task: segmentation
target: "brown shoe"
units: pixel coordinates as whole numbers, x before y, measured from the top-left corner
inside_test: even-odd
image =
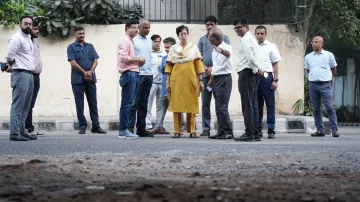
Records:
[[[148,131],[148,132],[152,134],[171,134],[163,128],[155,128]]]

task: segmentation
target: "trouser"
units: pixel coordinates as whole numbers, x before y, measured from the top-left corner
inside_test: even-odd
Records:
[[[73,84],[72,87],[73,92],[75,99],[76,108],[78,121],[79,123],[79,128],[82,129],[86,129],[87,127],[87,121],[84,115],[84,95],[85,93],[86,97],[88,104],[90,115],[90,116],[92,123],[92,128],[95,129],[100,127],[99,125],[99,121],[97,103],[97,94],[96,83],[86,82],[85,83],[79,84]]]
[[[210,77],[204,76],[203,77],[204,88],[201,94],[202,102],[202,125],[204,131],[210,131],[211,129],[211,111],[210,109],[211,105],[211,101],[213,92],[211,91],[210,93],[207,89],[207,85]]]
[[[268,133],[272,132],[273,134],[275,131],[275,91],[271,89],[273,80],[273,75],[270,71],[267,78],[261,76],[259,80],[259,86],[257,92],[259,111],[259,120],[258,125],[259,131],[262,131],[262,123],[264,108],[264,101],[266,105],[267,115],[267,119]]]
[[[153,83],[151,88],[148,100],[147,108],[146,125],[146,129],[151,129],[153,127],[152,124],[151,120],[152,114],[152,107],[155,96],[156,98],[156,106],[158,105],[160,97],[161,87],[162,84],[154,83]]]
[[[130,115],[132,107],[134,104],[136,97],[136,96],[138,85],[139,76],[137,72],[135,72],[127,71],[122,74],[119,81],[121,88],[121,100],[119,116],[119,120],[120,124],[119,131],[123,131],[124,130],[129,129],[130,121]]]
[[[323,100],[327,113],[328,117],[330,121],[331,129],[334,133],[338,130],[337,123],[337,118],[333,100],[332,91],[332,83],[331,81],[325,82],[311,82],[310,80],[309,85],[309,91],[310,99],[313,111],[315,123],[317,130],[321,132],[324,132],[324,128],[322,119],[321,104],[321,99]]]
[[[10,114],[10,134],[15,134],[20,135],[25,133],[25,121],[31,106],[31,101],[34,88],[34,81],[32,73],[25,72],[13,71],[11,74],[12,99]]]
[[[174,112],[173,114],[174,120],[174,133],[182,133],[182,128],[181,130],[182,124],[182,113],[178,112]],[[196,115],[191,113],[186,113],[187,119],[187,132],[190,133],[195,133],[195,127],[196,119]]]
[[[157,108],[156,123],[154,128],[159,129],[161,129],[163,126],[164,118],[166,114],[168,108],[169,102],[169,101],[167,96],[161,96],[158,102],[157,103]]]
[[[30,108],[25,122],[25,129],[30,133],[34,131],[35,129],[35,128],[32,122],[32,115],[34,106],[36,102],[37,97],[40,87],[40,76],[38,75],[33,75],[34,85]]]
[[[259,76],[255,74],[253,74],[252,69],[246,68],[245,69],[239,72],[238,86],[241,97],[242,112],[243,112],[245,127],[245,132],[248,134],[255,135],[258,131],[258,126],[257,128],[259,117],[258,102],[257,95],[257,91],[259,83]]]
[[[218,134],[222,133],[233,134],[230,118],[228,108],[231,93],[232,89],[232,79],[231,74],[225,74],[227,75],[222,75],[214,76],[214,80],[212,85],[215,101],[216,113],[218,125]]]
[[[153,81],[153,76],[151,75],[140,75],[138,85],[136,98],[131,110],[129,129],[133,130],[135,126],[135,121],[136,123],[136,127],[138,131],[144,131],[146,128],[146,122],[147,108],[148,100],[151,88]]]

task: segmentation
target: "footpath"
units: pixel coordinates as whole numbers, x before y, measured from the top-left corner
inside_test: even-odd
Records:
[[[276,129],[277,133],[310,133],[315,132],[316,129],[313,117],[297,116],[286,116],[280,115],[276,117]],[[37,130],[48,131],[73,131],[78,130],[78,123],[76,117],[33,117],[33,121],[34,125]],[[114,131],[118,130],[119,126],[119,122],[118,117],[100,117],[100,125],[104,130],[109,131]],[[244,120],[242,116],[232,116],[231,119],[233,130],[245,130]],[[9,117],[0,117],[0,130],[9,130],[10,123],[9,121]],[[173,131],[173,120],[171,116],[166,116],[164,123],[164,128],[169,131]],[[323,118],[325,129],[325,134],[330,134],[330,124],[327,118]],[[196,120],[196,131],[202,131],[202,125],[201,116],[198,116]],[[212,117],[212,130],[217,130],[217,124],[216,117]],[[263,120],[263,129],[267,129],[266,116]],[[91,127],[91,122],[89,122],[88,129],[92,128]],[[87,117],[87,120],[90,121],[90,117]]]

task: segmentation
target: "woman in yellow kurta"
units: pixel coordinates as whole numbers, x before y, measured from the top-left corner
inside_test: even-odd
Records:
[[[189,32],[188,28],[184,25],[177,27],[176,32],[179,39],[180,43],[173,46],[171,48],[168,55],[165,71],[168,74],[166,87],[169,94],[169,111],[173,112],[174,120],[174,138],[182,136],[181,123],[181,113],[187,113],[187,132],[189,132],[191,138],[195,138],[199,137],[195,131],[195,122],[196,114],[199,114],[199,104],[198,97],[203,88],[203,82],[201,81],[204,70],[202,63],[202,58],[200,52],[195,44],[188,42]]]

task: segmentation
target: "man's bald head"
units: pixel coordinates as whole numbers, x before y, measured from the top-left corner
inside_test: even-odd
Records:
[[[209,33],[209,36],[214,39],[220,43],[222,43],[224,39],[224,35],[222,31],[218,28],[212,28]]]
[[[311,42],[312,46],[312,47],[314,51],[318,51],[318,52],[322,50],[324,40],[322,36],[315,36],[315,38],[314,36]]]
[[[148,20],[144,18],[142,19],[140,19],[139,24],[139,34],[143,37],[147,36],[149,34],[150,30],[150,24],[149,20]]]

